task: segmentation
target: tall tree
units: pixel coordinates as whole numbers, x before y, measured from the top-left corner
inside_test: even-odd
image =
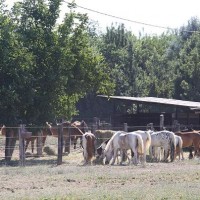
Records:
[[[88,39],[88,19],[86,15],[80,14],[75,12],[73,3],[71,6],[71,11],[66,16],[63,23],[57,26],[56,21],[59,15],[59,7],[61,4],[61,0],[51,0],[47,1],[37,0],[25,0],[21,3],[16,3],[12,11],[12,17],[14,26],[13,31],[7,30],[17,36],[16,41],[20,46],[12,46],[17,48],[22,50],[25,55],[19,64],[14,66],[18,69],[24,69],[23,78],[20,83],[15,84],[16,89],[14,90],[16,94],[19,106],[17,108],[15,102],[10,102],[11,106],[16,108],[16,112],[12,116],[18,116],[28,122],[37,123],[41,123],[47,120],[52,120],[56,117],[63,117],[69,119],[76,113],[75,103],[89,91],[109,93],[113,88],[106,70],[106,66],[102,56],[97,52],[93,52]],[[16,76],[12,71],[10,76]],[[23,92],[19,99],[19,92]],[[8,70],[5,65],[4,69]],[[3,102],[2,107],[6,104]],[[6,27],[3,31],[7,31]],[[12,48],[10,51],[14,53]]]

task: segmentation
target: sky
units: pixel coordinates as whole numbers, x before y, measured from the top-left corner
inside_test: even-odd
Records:
[[[88,13],[89,18],[93,20],[98,21],[99,27],[105,30],[106,26],[110,26],[112,22],[124,23],[127,30],[131,30],[136,36],[141,32],[145,34],[158,35],[165,31],[167,29],[149,26],[143,24],[149,24],[157,26],[172,28],[179,28],[183,25],[187,25],[187,23],[192,17],[196,17],[200,19],[200,14],[199,10],[200,6],[200,0],[75,0],[75,3],[79,6],[96,11],[103,13],[121,18],[124,18],[132,21],[139,22],[139,23],[130,22],[126,21],[100,14],[77,7],[76,11],[83,13]],[[62,17],[64,16],[64,13],[68,12],[67,3],[63,3],[61,7],[61,17],[60,21],[62,21]],[[16,0],[6,0],[10,7]],[[71,0],[67,0],[64,2],[71,2]]]

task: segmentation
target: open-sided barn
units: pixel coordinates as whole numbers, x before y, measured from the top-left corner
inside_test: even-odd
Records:
[[[129,126],[145,126],[149,123],[153,123],[155,128],[160,126],[160,118],[161,114],[164,115],[164,126],[170,128],[174,125],[175,121],[184,126],[193,126],[195,129],[200,127],[200,118],[199,114],[200,106],[200,102],[187,101],[172,99],[152,97],[139,97],[117,96],[113,96],[99,95],[97,96],[103,98],[107,101],[112,101],[114,106],[113,107],[113,111],[111,116],[111,121],[113,126],[118,126],[124,123],[128,123]],[[125,107],[125,109],[119,109],[119,105]]]

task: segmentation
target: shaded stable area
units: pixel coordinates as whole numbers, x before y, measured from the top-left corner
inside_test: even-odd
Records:
[[[181,126],[193,127],[195,129],[200,129],[200,119],[199,115],[200,107],[200,102],[186,101],[171,99],[151,97],[136,97],[118,96],[114,96],[98,95],[99,98],[103,98],[105,102],[109,103],[112,102],[113,109],[109,116],[111,120],[112,126],[115,127],[122,126],[124,122],[131,126],[135,126],[136,130],[138,128],[143,129],[148,123],[153,123],[154,127],[159,129],[160,125],[160,116],[163,115],[164,117],[164,126],[169,129],[171,129],[175,125],[179,124]]]

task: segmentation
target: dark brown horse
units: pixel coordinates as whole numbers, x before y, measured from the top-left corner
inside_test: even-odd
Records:
[[[193,158],[192,147],[194,147],[194,156],[199,156],[200,154],[200,135],[198,131],[193,130],[193,131],[186,132],[186,131],[183,132],[179,131],[181,132],[176,132],[175,134],[181,137],[183,142],[182,148],[184,148],[189,147],[190,149],[189,148],[190,153],[189,158]]]
[[[19,127],[6,127],[4,124],[1,128],[0,133],[6,137],[5,142],[5,159],[6,161],[10,161],[12,157],[13,152],[16,144],[16,141],[19,140],[19,130],[18,132]],[[32,137],[32,133],[28,131],[27,130],[27,129],[23,127],[21,130],[21,135],[25,142],[31,138]]]
[[[76,126],[72,123],[67,121],[64,122],[59,125],[62,125],[63,129],[63,139],[65,143],[66,146],[66,143],[69,138],[70,135],[70,139],[73,141],[74,145],[74,149],[76,149],[77,140],[80,138],[81,141],[82,139],[82,137],[84,133],[81,130],[81,129]],[[48,122],[46,123],[49,128],[49,129],[54,137],[58,137],[58,125],[54,126],[53,126],[49,123]]]
[[[43,138],[41,139],[42,145],[42,147],[44,147],[47,135],[52,135],[52,134],[46,124],[45,125],[45,126],[41,128],[32,130],[33,133],[31,137],[25,139],[25,152],[27,149],[30,142],[31,144],[31,148],[33,154],[34,152],[34,145],[39,138],[39,137]],[[39,133],[40,131],[40,135]]]
[[[84,133],[88,132],[89,130],[88,126],[84,120],[80,121],[82,122],[78,121],[75,121],[72,123],[71,124],[76,126],[77,127]]]
[[[44,127],[40,129],[34,129],[28,130],[31,128],[25,128],[21,131],[23,131],[22,135],[23,134],[25,141],[25,153],[27,149],[29,144],[31,143],[31,149],[33,154],[34,152],[34,144],[39,137],[42,137],[42,142],[43,148],[45,143],[46,137],[47,135],[51,135],[51,133],[47,127]],[[18,139],[19,135],[18,134],[18,128],[9,128],[4,125],[3,125],[0,130],[0,134],[6,136],[6,132],[8,132],[8,139],[14,140],[13,139],[19,140]],[[41,136],[37,133],[41,132]]]

